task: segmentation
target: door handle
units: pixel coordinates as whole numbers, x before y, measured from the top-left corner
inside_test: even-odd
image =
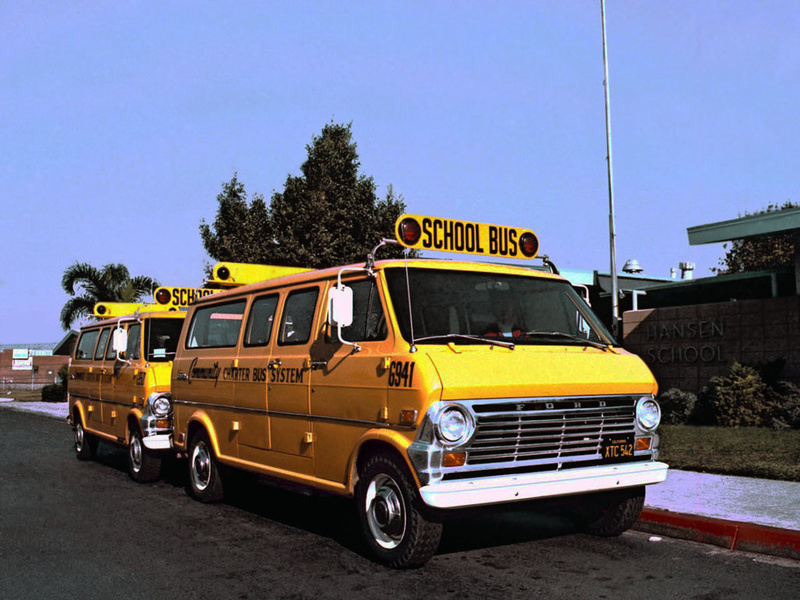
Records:
[[[327,367],[328,361],[326,360],[312,360],[309,358],[304,361],[304,368],[309,368],[312,370],[323,369]]]
[[[268,364],[268,368],[273,370],[281,366],[283,364],[282,363],[281,359],[272,359],[274,360],[270,360]]]

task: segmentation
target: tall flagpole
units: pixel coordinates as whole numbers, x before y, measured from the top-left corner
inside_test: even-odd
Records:
[[[600,0],[601,8],[603,51],[606,133],[608,185],[609,207],[609,232],[610,254],[612,313],[612,334],[619,341],[619,296],[616,260],[616,242],[613,185],[611,126],[607,47],[606,34],[605,1]]]

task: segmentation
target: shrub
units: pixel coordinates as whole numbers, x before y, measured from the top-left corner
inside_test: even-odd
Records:
[[[687,423],[695,408],[697,401],[697,397],[692,392],[685,392],[676,388],[671,388],[659,396],[658,400],[662,409],[662,423],[677,425]]]
[[[66,393],[64,387],[60,384],[51,384],[43,387],[41,391],[42,401],[47,402],[62,402],[66,401]]]
[[[736,427],[747,426],[767,426],[772,424],[772,410],[768,399],[769,389],[762,379],[758,371],[753,367],[736,362],[732,365],[728,375],[713,378],[710,383],[710,390],[713,394],[714,400],[714,411],[717,423],[724,426]]]
[[[778,429],[800,429],[800,388],[790,382],[780,381],[775,384],[769,391],[768,397],[770,405],[772,408],[772,427]]]
[[[717,425],[716,412],[716,395],[713,387],[709,386],[704,386],[701,390],[698,396],[693,410],[688,419],[687,424],[702,426],[710,426]]]

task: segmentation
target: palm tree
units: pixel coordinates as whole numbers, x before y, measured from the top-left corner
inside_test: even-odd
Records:
[[[67,331],[75,321],[83,317],[92,316],[95,304],[99,302],[136,302],[153,291],[160,284],[152,278],[145,276],[130,277],[128,269],[123,264],[108,264],[99,269],[87,263],[76,262],[65,270],[62,280],[62,286],[66,293],[72,296],[63,307],[60,317],[62,327]]]

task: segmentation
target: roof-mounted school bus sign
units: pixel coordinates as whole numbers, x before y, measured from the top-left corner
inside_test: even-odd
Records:
[[[532,259],[536,257],[539,247],[538,239],[534,233],[526,229],[425,216],[404,214],[396,222],[396,236],[401,245],[420,250],[432,250],[517,259]]]

